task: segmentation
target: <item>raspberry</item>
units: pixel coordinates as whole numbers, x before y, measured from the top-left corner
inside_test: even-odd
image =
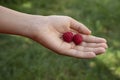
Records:
[[[83,39],[81,35],[79,34],[75,34],[73,37],[73,42],[77,45],[79,45],[82,41]]]
[[[65,32],[63,35],[63,40],[66,42],[70,43],[72,41],[73,37],[73,33],[71,32]]]

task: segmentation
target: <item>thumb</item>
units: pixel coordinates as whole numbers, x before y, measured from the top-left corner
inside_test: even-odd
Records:
[[[89,35],[87,34],[91,34],[91,30],[90,30],[83,24],[77,21],[72,18],[71,18],[70,22],[71,20],[70,25],[70,27],[75,30],[81,33],[85,34]]]

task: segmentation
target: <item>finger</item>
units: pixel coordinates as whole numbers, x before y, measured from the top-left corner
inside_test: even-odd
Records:
[[[107,44],[105,43],[89,43],[83,42],[82,41],[81,46],[86,47],[90,47],[95,48],[99,47],[108,48]]]
[[[90,35],[82,35],[83,39],[83,41],[91,43],[106,43],[107,42],[106,39],[98,37],[97,37]]]
[[[96,54],[93,52],[83,52],[78,50],[72,49],[69,50],[63,54],[65,55],[78,58],[92,58],[96,57]]]
[[[105,48],[101,47],[96,48],[86,47],[79,46],[75,48],[77,49],[77,50],[85,52],[94,52],[96,54],[104,53],[105,52]]]
[[[71,18],[71,23],[70,27],[75,30],[81,33],[86,34],[91,34],[91,31],[83,24]]]

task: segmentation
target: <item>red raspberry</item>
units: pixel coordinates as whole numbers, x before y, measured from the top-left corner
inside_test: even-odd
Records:
[[[81,35],[79,34],[77,34],[73,36],[73,42],[77,45],[79,45],[82,41],[83,39]]]
[[[63,35],[63,40],[66,42],[70,43],[72,41],[73,37],[73,33],[71,32],[65,32]]]

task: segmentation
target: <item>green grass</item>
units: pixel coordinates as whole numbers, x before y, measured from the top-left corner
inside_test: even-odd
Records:
[[[108,42],[109,46],[108,50],[107,50],[106,54],[101,55],[96,58],[92,59],[77,59],[69,57],[63,56],[62,56],[55,54],[51,51],[43,47],[37,43],[29,39],[23,37],[6,35],[0,35],[0,80],[120,80],[120,49],[119,51],[120,45],[120,39],[119,35],[120,25],[119,20],[120,22],[120,0],[30,0],[0,0],[0,5],[2,5],[10,8],[15,10],[31,14],[48,15],[67,15],[72,17],[83,23],[91,29],[93,33],[91,34],[98,36],[106,38]]]

